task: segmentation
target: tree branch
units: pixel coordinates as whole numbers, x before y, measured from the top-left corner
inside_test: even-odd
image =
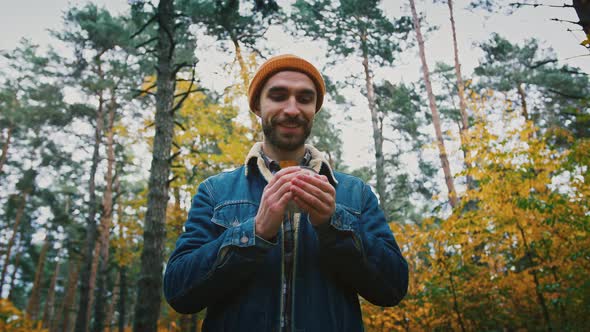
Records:
[[[548,88],[547,90],[551,92],[567,98],[583,100],[590,98],[587,96],[581,96],[568,94],[554,89]]]
[[[508,5],[518,8],[526,6],[537,8],[535,7],[541,7],[560,8],[572,8],[575,6],[569,4],[557,5],[542,4],[536,3],[531,4],[529,3],[520,3],[516,2],[518,3],[511,3]]]
[[[172,178],[168,180],[168,187],[170,184],[171,183],[179,177],[176,176],[172,177]]]
[[[131,35],[130,39],[132,39],[137,36],[141,33],[152,23],[158,18],[158,13],[156,12],[139,30],[132,35]]]
[[[179,155],[180,155],[181,151],[177,151],[177,152],[170,156],[168,160],[170,164],[171,164],[174,159]]]
[[[180,122],[176,121],[173,122],[178,126],[184,131],[186,131],[186,129]]]
[[[582,26],[582,24],[581,22],[577,22],[568,20],[565,20],[557,18],[553,18],[549,20],[553,21],[567,23],[578,25]]]
[[[526,66],[530,69],[535,69],[549,63],[554,63],[558,61],[557,59],[546,59],[548,60],[539,61],[533,64],[534,65]]]
[[[187,90],[182,96],[181,100],[172,108],[171,113],[173,114],[181,107],[183,103],[191,92],[192,89],[195,81],[195,63],[193,63],[193,65],[191,73],[191,81],[189,86]],[[175,98],[177,97],[176,95]]]
[[[174,98],[183,97],[186,95],[190,94],[194,92],[201,92],[206,90],[202,88],[194,88],[196,89],[188,90],[187,91],[174,95]]]
[[[193,64],[187,63],[186,61],[175,66],[173,70],[172,71],[171,78],[174,78],[180,69],[188,67],[192,67],[195,65]]]
[[[158,38],[157,37],[153,37],[148,40],[137,45],[136,44],[136,48],[141,48],[149,44],[150,43],[154,42],[152,41],[157,41]]]

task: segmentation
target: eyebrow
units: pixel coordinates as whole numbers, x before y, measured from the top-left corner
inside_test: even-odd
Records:
[[[277,93],[287,92],[288,90],[286,87],[278,86],[274,87],[271,87],[267,92],[267,94],[274,93],[276,92]],[[316,94],[315,90],[305,88],[307,89],[298,90],[297,93],[300,94],[310,95],[314,95]]]

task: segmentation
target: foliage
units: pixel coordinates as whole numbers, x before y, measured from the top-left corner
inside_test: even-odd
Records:
[[[560,66],[551,49],[544,49],[540,47],[538,39],[527,40],[523,45],[514,44],[497,34],[493,34],[489,40],[480,44],[485,55],[473,72],[479,76],[479,84],[484,90],[489,88],[511,94],[507,97],[531,116],[527,117],[534,121],[537,126],[543,128],[561,127],[569,130],[577,137],[589,137],[590,119],[590,82],[587,74],[566,65]],[[532,98],[539,94],[542,98]]]
[[[21,311],[14,307],[12,303],[8,300],[4,299],[0,299],[0,331],[11,332],[47,332],[48,330],[40,327],[42,322],[36,322],[32,321],[27,317]]]
[[[391,224],[392,230],[402,245],[402,250],[411,268],[411,280],[409,294],[399,307],[382,309],[364,303],[366,325],[376,331],[381,327],[411,330],[460,330],[462,324],[467,330],[514,329],[537,329],[541,325],[563,330],[577,330],[585,328],[583,318],[589,314],[590,288],[585,277],[590,269],[585,258],[590,254],[590,230],[588,150],[588,140],[582,139],[566,150],[553,146],[549,136],[535,136],[537,129],[529,122],[514,126],[514,114],[504,113],[502,125],[496,126],[487,114],[492,101],[473,96],[471,108],[476,110],[476,121],[469,131],[469,158],[473,166],[465,171],[476,180],[477,186],[464,194],[460,207],[448,219],[427,218],[420,224]],[[573,140],[571,133],[561,132],[569,140]]]

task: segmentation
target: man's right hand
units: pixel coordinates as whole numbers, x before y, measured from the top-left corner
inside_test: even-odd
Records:
[[[270,240],[276,236],[281,226],[287,205],[293,198],[291,191],[291,180],[295,178],[302,169],[297,166],[293,166],[282,169],[274,175],[274,176],[265,188],[262,195],[261,202],[255,220],[255,233],[266,240]]]

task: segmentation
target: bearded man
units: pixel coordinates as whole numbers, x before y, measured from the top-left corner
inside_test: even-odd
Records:
[[[358,295],[377,306],[396,306],[406,294],[408,283],[408,268],[375,196],[370,187],[360,179],[333,170],[320,151],[305,143],[310,134],[315,115],[321,108],[326,90],[322,75],[311,63],[294,55],[280,55],[267,60],[258,70],[249,86],[249,107],[261,120],[265,140],[254,145],[240,168],[211,177],[201,183],[193,200],[186,224],[167,265],[164,280],[164,291],[168,302],[178,312],[188,314],[208,308],[202,331],[278,331],[283,332],[310,331],[364,331]]]

